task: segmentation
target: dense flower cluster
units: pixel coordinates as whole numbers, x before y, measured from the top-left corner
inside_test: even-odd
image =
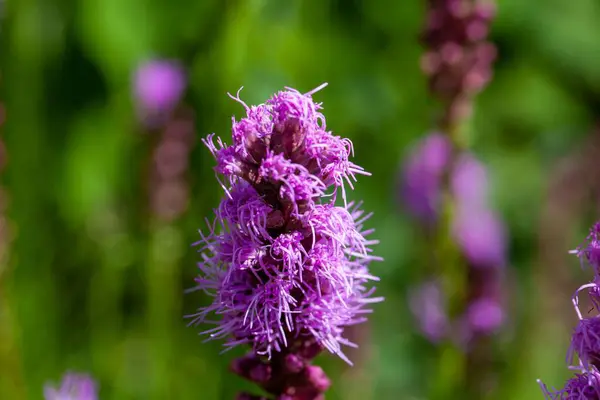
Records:
[[[404,168],[401,193],[406,210],[428,229],[438,221],[441,209],[444,174],[448,174],[449,188],[455,203],[455,208],[452,217],[452,235],[469,266],[468,279],[468,298],[469,304],[465,310],[465,317],[460,319],[464,340],[468,340],[473,335],[495,332],[504,322],[501,287],[503,269],[505,265],[506,241],[504,224],[487,203],[488,188],[486,167],[471,154],[466,152],[457,155],[454,164],[450,165],[451,144],[447,137],[437,133],[433,133],[422,140]],[[412,292],[411,303],[422,305],[412,307],[424,334],[433,341],[437,341],[449,333],[449,321],[439,313],[444,309],[443,293],[436,283],[429,283]]]
[[[428,20],[422,38],[427,50],[422,60],[422,68],[429,78],[430,90],[448,104],[448,113],[447,118],[457,120],[469,113],[469,106],[471,97],[483,89],[491,78],[492,72],[491,66],[496,56],[496,48],[486,40],[490,23],[495,13],[494,5],[490,1],[472,0],[429,0]]]
[[[585,244],[572,252],[578,256],[583,264],[587,264],[593,269],[594,277],[591,283],[583,285],[578,289],[573,297],[573,302],[579,321],[573,332],[571,343],[567,357],[572,369],[578,370],[577,374],[567,382],[563,389],[557,390],[551,390],[540,382],[543,391],[547,399],[555,400],[564,399],[600,400],[600,318],[598,304],[598,299],[600,276],[600,223],[596,223],[591,229]],[[588,317],[583,315],[578,307],[580,292],[587,292],[597,314]]]
[[[62,381],[58,388],[48,384],[44,388],[44,396],[45,400],[96,400],[98,399],[96,382],[88,375],[84,374],[66,373]]]
[[[379,258],[372,255],[370,247],[378,242],[365,238],[373,231],[362,226],[371,214],[364,214],[359,205],[346,201],[344,183],[352,184],[358,174],[367,174],[349,160],[353,150],[351,142],[326,130],[324,117],[319,111],[321,107],[311,97],[322,86],[307,94],[290,89],[274,94],[265,104],[249,107],[237,97],[233,98],[245,107],[246,117],[238,121],[233,118],[232,144],[228,145],[210,135],[205,141],[217,161],[215,170],[226,179],[220,181],[227,195],[215,211],[216,217],[208,233],[197,244],[202,255],[197,286],[214,298],[212,304],[201,308],[193,317],[193,323],[214,323],[216,327],[204,332],[211,339],[226,339],[227,348],[245,343],[251,345],[253,352],[249,357],[253,365],[266,365],[273,371],[266,379],[250,378],[275,394],[283,394],[286,383],[274,382],[289,379],[289,375],[281,377],[285,356],[292,355],[299,357],[300,368],[295,376],[316,372],[303,365],[324,348],[350,362],[342,352],[341,345],[355,345],[343,337],[344,327],[362,322],[370,311],[366,306],[381,299],[372,297],[373,289],[368,287],[368,281],[378,280],[368,272],[368,263]],[[240,363],[232,369],[247,378],[251,370],[258,376],[255,368],[242,368]],[[342,194],[343,206],[334,205],[339,190]],[[311,354],[301,354],[300,350],[309,347]],[[298,384],[308,386],[314,391],[313,383]],[[302,388],[295,384],[295,393]]]

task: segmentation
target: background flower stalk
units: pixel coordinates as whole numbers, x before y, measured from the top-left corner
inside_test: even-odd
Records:
[[[428,4],[427,19],[421,38],[426,49],[421,61],[422,70],[427,77],[431,94],[441,102],[441,112],[435,129],[440,133],[434,133],[424,139],[407,164],[403,186],[406,207],[424,226],[434,249],[432,262],[439,267],[433,273],[441,276],[425,287],[441,296],[428,297],[426,307],[413,307],[413,312],[427,310],[429,314],[416,315],[426,335],[434,341],[441,344],[439,356],[439,378],[430,395],[434,398],[445,398],[449,392],[457,391],[473,398],[481,398],[490,392],[486,370],[491,370],[489,335],[497,331],[505,319],[503,307],[502,278],[505,261],[505,233],[503,224],[488,204],[487,171],[483,164],[472,154],[466,150],[466,141],[463,135],[466,123],[472,113],[474,98],[491,79],[492,64],[496,55],[495,47],[487,41],[489,25],[494,14],[493,4],[474,0],[430,0]],[[413,299],[425,297],[417,291]]]

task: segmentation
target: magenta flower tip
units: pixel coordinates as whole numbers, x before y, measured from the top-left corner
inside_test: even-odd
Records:
[[[597,370],[592,370],[590,371],[583,371],[580,373],[576,373],[575,376],[568,380],[563,388],[558,390],[554,389],[550,389],[543,383],[539,379],[538,382],[544,395],[547,400],[596,400],[600,399],[600,376]]]
[[[48,383],[44,388],[44,396],[45,400],[97,400],[97,386],[93,379],[88,374],[66,373],[59,387],[55,387]]]

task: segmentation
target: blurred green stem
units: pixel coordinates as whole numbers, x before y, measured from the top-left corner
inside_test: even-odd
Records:
[[[179,300],[182,295],[179,290],[179,263],[183,250],[183,239],[180,232],[171,225],[155,221],[152,227],[150,238],[148,260],[146,265],[148,290],[148,319],[149,343],[152,363],[151,372],[152,398],[160,399],[175,398],[176,388],[166,377],[172,376],[171,371],[177,368],[177,361],[174,357],[175,352],[174,343],[176,339],[176,333],[174,329],[175,320],[183,323],[180,309],[181,309]]]
[[[451,324],[455,323],[464,311],[465,306],[468,272],[467,266],[461,256],[452,236],[452,223],[456,210],[453,196],[450,187],[450,176],[455,164],[456,157],[463,148],[461,125],[451,122],[445,116],[440,126],[450,139],[452,146],[450,161],[444,174],[442,185],[443,194],[442,213],[434,245],[436,263],[439,267],[438,272],[442,279],[442,292],[446,295],[448,300],[446,313]],[[466,369],[467,361],[465,353],[456,342],[461,339],[457,336],[456,327],[452,325],[450,338],[440,345],[437,362],[436,378],[432,383],[429,400],[448,399],[451,394],[457,394],[466,395]]]
[[[51,267],[55,255],[51,219],[50,184],[53,171],[49,167],[52,163],[48,156],[45,117],[42,105],[45,89],[43,81],[46,53],[51,50],[43,45],[44,16],[41,10],[42,2],[37,0],[21,0],[10,3],[10,13],[2,30],[8,34],[8,48],[5,52],[7,108],[6,135],[6,146],[11,157],[6,172],[6,183],[11,189],[10,196],[9,217],[16,227],[10,262],[12,269],[6,283],[12,289],[7,293],[8,309],[14,311],[19,328],[12,331],[21,333],[15,340],[21,349],[23,368],[28,388],[33,388],[38,398],[44,382],[50,378],[51,368],[57,360],[58,342],[57,332],[56,297]],[[46,361],[40,364],[40,357]]]
[[[451,225],[454,212],[454,203],[447,188],[445,189],[443,213],[435,245],[437,265],[442,269],[438,271],[442,279],[442,290],[448,298],[448,307],[446,311],[450,321],[454,321],[463,312],[467,271],[454,242],[451,235]],[[458,348],[454,330],[450,338],[440,346],[438,356],[438,365],[429,400],[446,399],[450,393],[464,393],[466,358],[463,350]]]
[[[120,265],[119,255],[113,251],[113,245],[110,237],[100,238],[103,257],[99,267],[91,282],[90,289],[90,309],[91,347],[94,351],[93,356],[94,363],[101,372],[100,376],[114,376],[116,365],[113,350],[118,346],[122,339],[123,329],[123,321],[121,309],[121,304],[124,285],[123,269]]]

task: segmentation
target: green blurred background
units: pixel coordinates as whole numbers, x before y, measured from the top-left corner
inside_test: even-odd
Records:
[[[314,97],[324,104],[329,129],[354,141],[357,162],[374,175],[360,180],[350,198],[364,200],[381,243],[376,250],[386,261],[372,266],[382,280],[379,293],[387,298],[360,334],[361,350],[349,354],[358,363],[352,370],[330,356],[319,359],[335,381],[327,399],[425,399],[437,380],[435,349],[419,335],[407,306],[407,293],[424,267],[422,235],[397,204],[397,180],[401,163],[413,142],[431,130],[435,108],[418,65],[422,50],[417,39],[424,18],[425,1],[343,0],[7,0],[0,30],[0,100],[5,103],[7,117],[1,133],[8,150],[8,164],[0,177],[10,233],[2,235],[8,248],[0,264],[0,399],[41,399],[44,382],[59,379],[65,370],[88,371],[98,380],[102,399],[232,399],[237,390],[253,387],[226,371],[229,361],[244,350],[220,355],[220,343],[204,344],[182,317],[206,301],[199,294],[182,295],[193,283],[198,255],[190,246],[222,193],[211,171],[213,160],[199,139],[212,132],[228,137],[232,115],[241,116],[244,109],[225,95],[243,86],[242,98],[250,104],[261,102],[274,91],[288,85],[305,92],[327,81],[330,85]],[[493,343],[498,384],[489,399],[541,399],[536,377],[559,387],[568,375],[564,362],[569,332],[577,320],[569,305],[570,294],[588,278],[568,251],[577,245],[599,212],[600,195],[600,84],[600,2],[593,0],[502,0],[491,37],[500,49],[493,82],[479,97],[468,132],[472,149],[490,168],[494,204],[510,228],[509,322]],[[151,56],[181,59],[190,78],[184,101],[195,113],[196,142],[189,166],[189,208],[176,222],[163,223],[149,212],[148,165],[155,133],[144,133],[132,100],[131,79],[137,64]]]

